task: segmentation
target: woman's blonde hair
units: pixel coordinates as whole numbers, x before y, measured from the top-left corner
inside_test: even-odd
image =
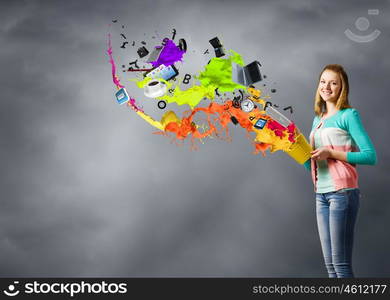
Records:
[[[349,88],[348,77],[344,69],[341,65],[335,64],[332,64],[325,66],[321,72],[319,78],[320,82],[322,74],[325,70],[329,70],[334,72],[338,74],[341,81],[341,88],[336,104],[336,108],[340,110],[347,108],[351,108],[348,100]],[[322,98],[319,93],[318,86],[316,91],[314,107],[315,114],[319,116],[326,111],[326,106],[325,102]]]

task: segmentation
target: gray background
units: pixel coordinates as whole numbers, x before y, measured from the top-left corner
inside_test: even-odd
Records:
[[[377,150],[379,163],[375,166],[359,166],[362,196],[354,249],[354,268],[357,277],[388,277],[390,273],[389,198],[385,184],[389,184],[388,84],[390,62],[388,58],[389,34],[389,1],[178,1],[2,1],[0,5],[0,237],[0,276],[203,276],[326,277],[316,225],[313,188],[309,173],[283,152],[268,154],[266,158],[252,155],[252,148],[242,128],[231,128],[232,143],[210,139],[196,151],[190,151],[188,143],[180,147],[171,144],[168,138],[151,134],[156,131],[128,108],[116,104],[106,49],[108,30],[113,34],[114,56],[119,64],[136,58],[135,47],[119,48],[121,31],[138,43],[143,39],[151,49],[155,30],[162,37],[171,35],[172,27],[177,29],[177,38],[184,37],[189,45],[189,57],[183,62],[183,70],[199,70],[212,56],[203,55],[210,38],[219,36],[226,49],[233,49],[244,56],[245,61],[260,60],[269,79],[267,88],[276,87],[271,100],[283,107],[289,105],[294,107],[292,118],[307,136],[313,119],[313,101],[318,75],[323,66],[330,63],[341,63],[349,73],[352,105],[360,111],[363,122]],[[343,34],[348,27],[356,34],[366,34],[377,28],[382,34],[371,43],[355,43]],[[146,101],[142,95],[119,71],[122,82],[139,101]],[[361,33],[354,25],[360,16],[370,19],[370,29]],[[379,16],[368,16],[367,9],[380,9]],[[154,103],[147,112],[155,116],[160,113]],[[117,24],[110,23],[113,18],[119,19]]]

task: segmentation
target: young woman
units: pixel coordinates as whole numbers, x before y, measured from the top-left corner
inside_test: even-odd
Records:
[[[321,72],[315,99],[314,110],[316,115],[314,119],[310,136],[310,142],[314,150],[311,157],[305,164],[306,168],[311,169],[316,195],[316,211],[318,230],[325,263],[329,277],[354,277],[352,266],[352,252],[355,223],[359,207],[360,192],[358,188],[358,174],[356,168],[357,164],[375,165],[377,160],[374,147],[362,124],[358,111],[350,106],[348,100],[349,87],[347,74],[341,65],[327,65]]]

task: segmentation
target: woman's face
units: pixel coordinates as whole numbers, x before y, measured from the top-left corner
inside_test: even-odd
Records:
[[[336,102],[339,96],[339,95],[341,88],[341,81],[339,76],[336,72],[329,70],[325,70],[321,75],[319,84],[318,89],[320,95],[325,102]]]

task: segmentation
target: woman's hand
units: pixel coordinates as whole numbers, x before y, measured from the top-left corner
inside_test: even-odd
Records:
[[[329,158],[332,158],[332,150],[325,147],[321,147],[311,152],[312,155],[311,158],[318,161],[319,160],[325,160]]]

